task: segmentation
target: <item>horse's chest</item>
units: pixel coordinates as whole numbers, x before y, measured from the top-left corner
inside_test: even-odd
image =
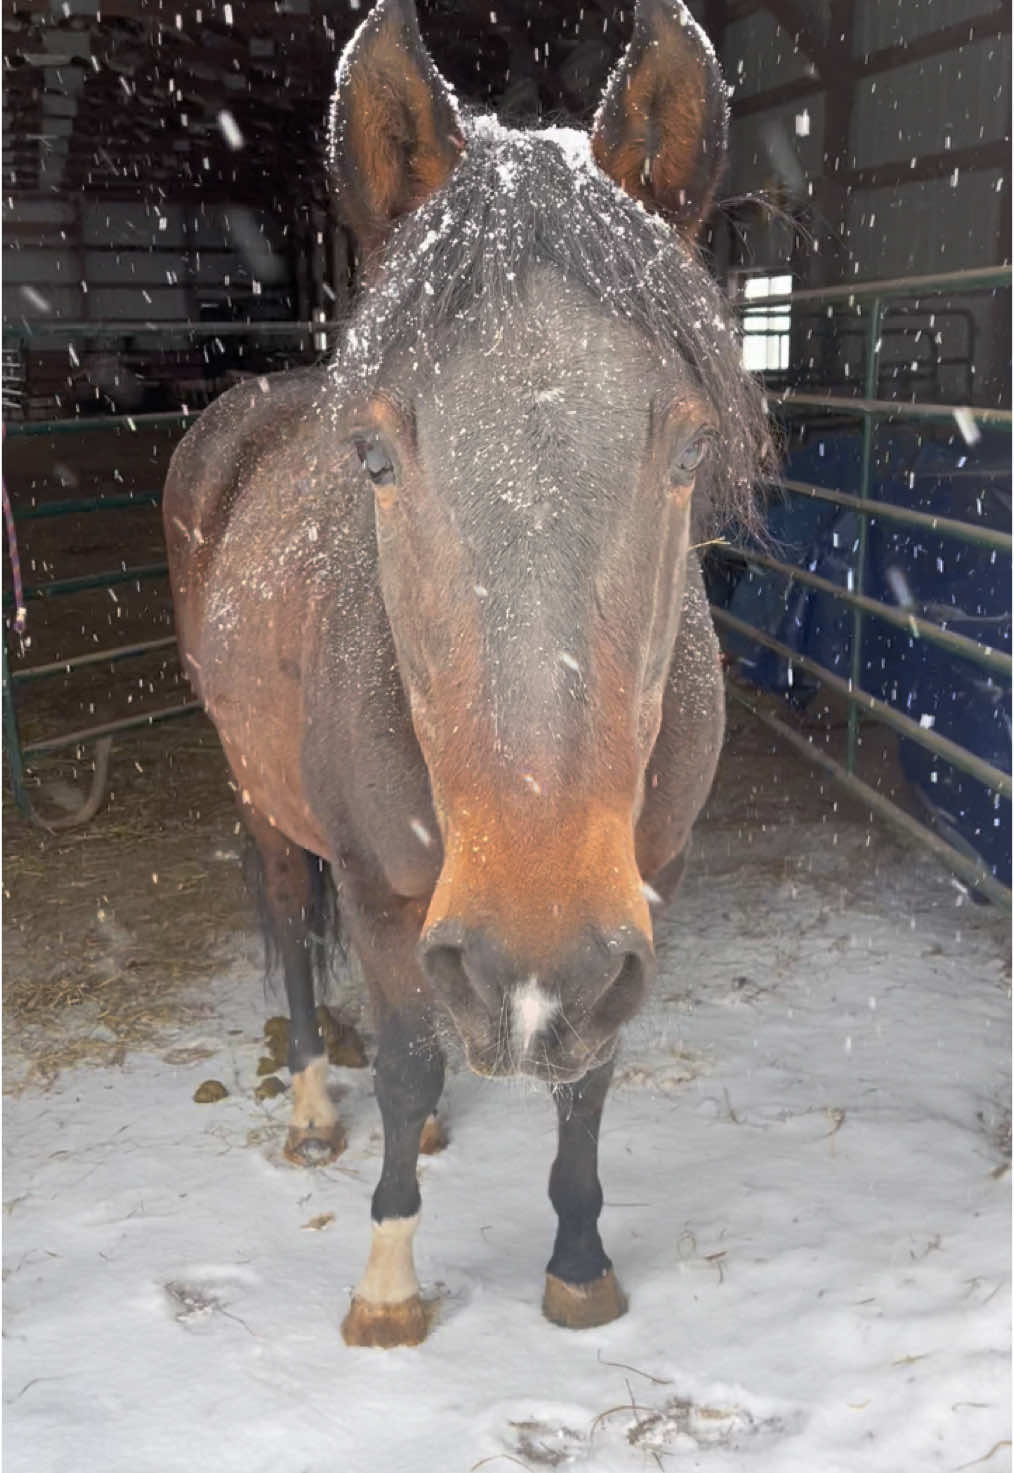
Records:
[[[226,564],[209,586],[198,656],[202,697],[219,731],[240,794],[292,840],[332,861],[347,853],[367,854],[397,894],[422,897],[433,891],[441,861],[441,839],[433,812],[428,775],[414,733],[381,607],[368,590],[305,576],[287,576],[284,558],[279,560],[271,580]]]

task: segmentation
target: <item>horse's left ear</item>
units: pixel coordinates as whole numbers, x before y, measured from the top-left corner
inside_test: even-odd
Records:
[[[423,43],[413,0],[379,0],[347,46],[339,64],[331,110],[329,160],[332,191],[339,216],[355,235],[360,251],[366,256],[385,240],[396,220],[421,204],[444,183],[458,161],[464,146],[460,119],[451,89],[439,74]]]
[[[595,161],[621,188],[648,208],[672,220],[684,235],[695,237],[710,207],[727,149],[728,107],[724,79],[709,41],[681,0],[637,0],[631,43],[608,83],[593,126],[591,145]]]

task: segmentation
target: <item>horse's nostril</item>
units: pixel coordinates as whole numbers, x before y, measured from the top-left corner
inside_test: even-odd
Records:
[[[477,996],[493,1011],[499,1011],[499,995],[496,988],[483,977],[482,970],[466,962],[465,945],[448,940],[434,938],[424,942],[420,948],[420,959],[425,973],[440,1001],[454,1013],[474,1005]]]
[[[635,1013],[642,1002],[649,978],[650,953],[648,959],[636,951],[626,951],[611,979],[600,994],[593,1010],[596,1023],[608,1029],[617,1029]]]
[[[468,983],[463,964],[461,946],[446,944],[424,944],[420,949],[420,958],[424,970],[431,983],[442,991],[450,990],[454,992],[468,988]]]

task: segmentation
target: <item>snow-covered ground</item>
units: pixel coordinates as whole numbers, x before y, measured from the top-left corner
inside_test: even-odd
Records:
[[[149,1056],[130,1055],[121,1069],[78,1068],[46,1091],[27,1089],[5,1102],[5,1473],[460,1473],[572,1466],[593,1473],[688,1467],[715,1473],[896,1473],[1009,1468],[1009,988],[1003,927],[933,865],[853,817],[814,815],[744,826],[733,800],[701,831],[687,883],[669,921],[655,1000],[629,1033],[602,1130],[603,1236],[632,1302],[626,1318],[577,1335],[544,1322],[538,1307],[554,1226],[545,1186],[554,1147],[554,1111],[542,1092],[451,1074],[445,1103],[452,1145],[421,1165],[424,1207],[416,1254],[424,1290],[438,1301],[434,1331],[419,1350],[348,1350],[337,1328],[367,1250],[369,1199],[379,1167],[380,1128],[367,1071],[335,1071],[350,1146],[333,1168],[299,1172],[280,1158],[288,1102],[252,1099],[264,1006],[255,941],[244,938],[211,994],[217,1016]],[[220,1077],[232,1093],[215,1106],[192,1103],[195,1086]]]

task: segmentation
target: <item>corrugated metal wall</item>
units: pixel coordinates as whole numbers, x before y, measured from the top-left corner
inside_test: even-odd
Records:
[[[12,205],[4,201],[3,276],[14,298],[23,284],[45,302],[38,313],[80,320],[165,319],[187,318],[197,306],[218,298],[242,301],[255,289],[257,262],[251,262],[246,236],[260,237],[265,258],[280,258],[284,249],[283,228],[268,215],[226,205],[211,209],[87,198],[79,203],[20,196]],[[247,230],[235,231],[237,216],[246,222]],[[17,316],[15,302],[8,302],[8,316]]]
[[[203,318],[289,317],[294,311],[284,226],[265,213],[238,206],[163,205],[96,198],[73,202],[64,195],[61,200],[24,196],[4,202],[3,267],[6,321],[13,326],[29,320],[40,325],[60,319],[84,324],[70,344],[34,333],[23,346],[26,387],[22,409],[30,419],[72,414],[101,394],[106,403],[128,411],[136,408],[140,382],[132,372],[112,373],[110,360],[128,351],[135,368],[146,355],[168,357],[150,376],[169,388],[193,381],[194,369],[174,373],[172,364],[188,353],[208,364],[207,378],[216,376],[206,346],[158,329],[156,324],[199,321]],[[88,322],[106,325],[122,322],[153,324],[124,338],[88,335]]]
[[[785,7],[742,0],[692,0],[705,25],[726,23],[720,46],[732,99],[731,161],[723,186],[736,218],[718,264],[793,273],[798,286],[835,280],[925,273],[996,263],[1009,251],[1009,165],[996,152],[1009,127],[1011,47],[996,0],[856,0],[846,35],[833,35],[831,0],[805,0],[785,13],[806,26],[800,44],[776,18]],[[298,250],[288,250],[283,233],[294,222],[209,204],[187,219],[173,195],[187,177],[189,198],[228,200],[231,165],[228,149],[207,174],[203,150],[222,146],[214,108],[249,102],[245,127],[275,134],[277,114],[292,121],[291,86],[248,80],[263,53],[285,54],[281,40],[198,29],[199,51],[180,51],[170,65],[131,50],[129,37],[96,20],[94,36],[55,19],[25,44],[23,75],[39,67],[38,118],[20,101],[33,135],[4,144],[42,152],[37,187],[4,201],[4,277],[11,289],[5,316],[56,315],[91,319],[194,318],[215,295],[226,313],[231,300],[260,308],[250,315],[299,316],[326,305],[315,285],[324,278],[307,218]],[[109,203],[68,182],[67,161],[75,125],[99,138],[97,119],[109,117],[129,131],[127,175]],[[247,202],[278,197],[277,214],[294,215],[309,201],[313,179],[298,177],[248,182]],[[631,6],[598,26],[588,88],[596,92],[629,26]],[[559,1],[559,49],[543,45],[546,72],[562,73],[593,44],[590,31],[572,56],[565,48],[566,20],[586,9]],[[330,87],[330,62],[316,2],[313,21],[279,21],[324,65]],[[982,324],[980,381],[1006,372],[1004,342]],[[422,7],[425,27],[442,64],[448,10],[465,15],[468,5]],[[277,281],[267,281],[266,256],[289,272],[290,308],[264,312]],[[95,143],[84,178],[111,187],[104,147]],[[469,54],[495,51],[497,30],[484,13]],[[299,104],[318,129],[327,105],[322,96]],[[201,99],[180,111],[180,92],[203,75]],[[89,99],[97,79],[112,86],[116,107]],[[155,159],[161,171],[154,181],[138,171],[136,157]],[[755,193],[775,203],[775,212],[749,203]],[[933,51],[907,60],[905,47]],[[148,93],[165,90],[159,112]],[[150,203],[127,202],[130,187]],[[84,0],[61,9],[85,14]],[[945,47],[932,42],[950,26]],[[972,155],[992,143],[989,159]]]
[[[863,0],[856,6],[853,27],[853,55],[857,57],[892,46],[910,44],[928,34],[963,21],[970,21],[984,13],[990,7],[982,0]]]
[[[1011,56],[1010,21],[984,0],[858,0],[848,35],[831,36],[828,4],[799,7],[808,27],[809,56],[764,8],[728,24],[720,51],[732,91],[731,157],[725,192],[736,202],[755,192],[774,202],[779,211],[738,206],[730,264],[773,274],[792,269],[797,287],[851,280],[939,273],[998,264],[1010,257],[1009,145]],[[937,391],[1005,398],[1010,378],[1009,332],[998,323],[996,305],[981,297],[940,327],[942,357],[973,355],[974,362],[945,370]],[[825,355],[824,372],[848,379],[844,357],[834,366]]]
[[[765,10],[758,10],[728,26],[722,53],[727,82],[734,98],[750,96],[780,84],[809,74],[806,58],[795,51],[792,38],[780,27],[773,14]]]
[[[1011,49],[1009,36],[973,42],[952,53],[902,66],[887,74],[860,82],[852,119],[850,150],[856,168],[943,151],[961,149],[988,139],[1003,138],[1010,115],[1010,88]]]

